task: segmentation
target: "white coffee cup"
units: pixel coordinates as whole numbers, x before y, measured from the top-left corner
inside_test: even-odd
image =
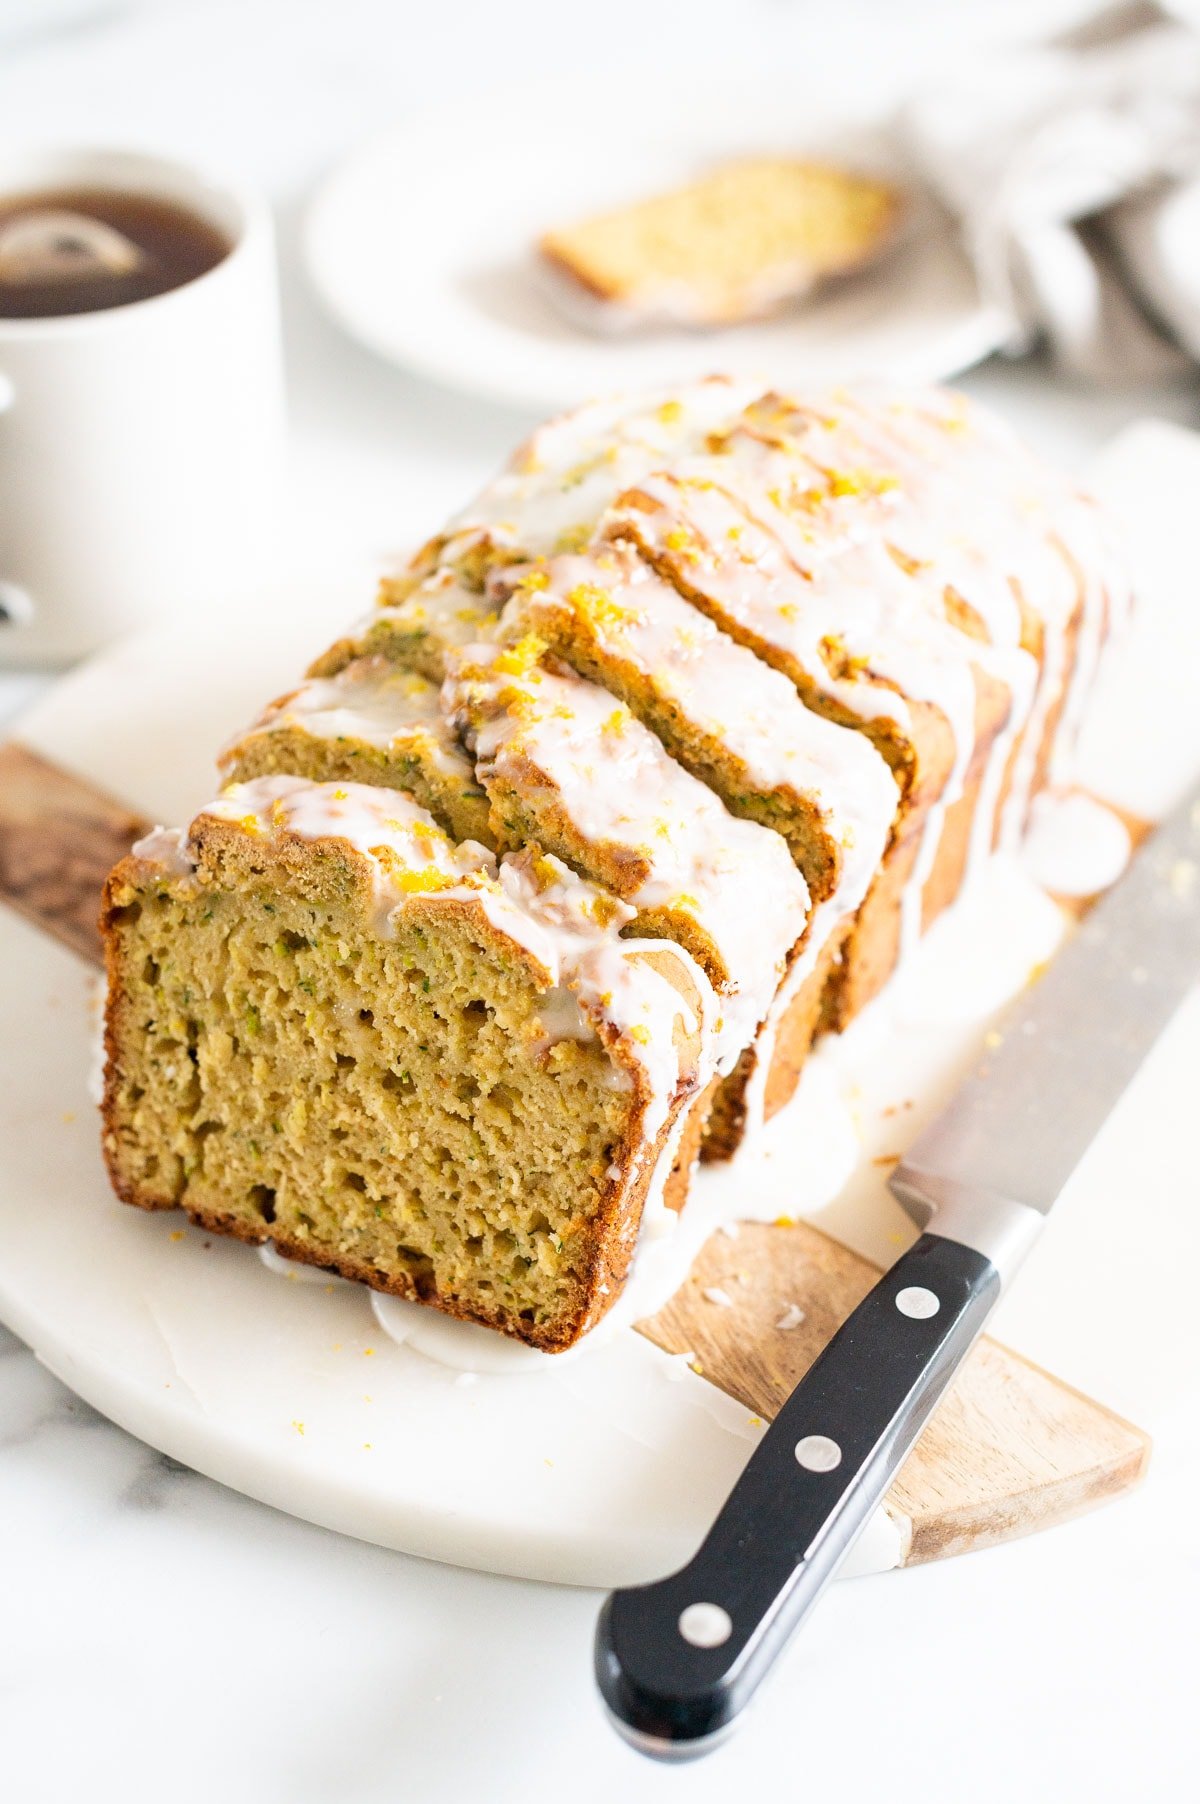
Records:
[[[206,274],[152,298],[96,312],[41,318],[0,318],[0,665],[68,661],[133,628],[203,610],[231,618],[262,599],[276,552],[283,443],[283,387],[273,232],[265,203],[166,158],[117,150],[0,152],[0,195],[83,188],[114,189],[174,201],[215,225],[230,242],[229,254]]]

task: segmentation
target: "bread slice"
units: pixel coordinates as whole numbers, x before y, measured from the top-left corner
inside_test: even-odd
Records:
[[[630,910],[553,859],[525,853],[499,866],[482,846],[455,846],[421,808],[388,790],[275,776],[230,788],[181,834],[156,833],[111,873],[103,911],[109,977],[104,1147],[117,1194],[146,1208],[184,1207],[197,1222],[503,1331],[548,1351],[570,1346],[609,1306],[623,1281],[644,1207],[660,1200],[693,1099],[709,1080],[706,1047],[714,997],[699,967],[675,944],[620,938]]]
[[[688,948],[721,994],[722,1021],[717,1054],[718,1070],[732,1063],[765,1015],[808,924],[810,900],[807,886],[779,834],[730,813],[716,794],[672,759],[658,738],[606,690],[543,658],[543,642],[531,637],[510,648],[481,646],[458,657],[443,691],[445,705],[470,742],[492,807],[492,828],[498,842],[511,847],[537,842],[626,901],[637,913],[627,932],[667,937]]]
[[[669,321],[692,325],[720,325],[755,316],[810,291],[818,282],[861,268],[893,240],[903,210],[900,193],[893,185],[824,162],[764,157],[722,165],[689,186],[545,234],[538,247],[548,265],[603,311],[596,323]]]
[[[403,790],[426,809],[453,838],[491,845],[487,797],[476,779],[474,767],[440,709],[438,687],[420,675],[404,670],[378,654],[355,660],[330,679],[311,679],[270,703],[253,725],[225,748],[218,765],[228,781],[244,781],[278,772],[300,775],[316,781],[359,782]]]

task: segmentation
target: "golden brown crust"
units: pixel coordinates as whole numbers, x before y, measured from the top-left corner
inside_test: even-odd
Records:
[[[770,1120],[793,1096],[813,1041],[822,1026],[822,1010],[842,958],[845,939],[851,926],[847,921],[831,934],[812,969],[773,1028],[769,1054],[758,1040],[744,1050],[732,1072],[723,1080],[713,1102],[704,1133],[702,1158],[707,1164],[730,1158],[740,1144],[747,1126],[747,1090],[765,1055],[770,1061],[763,1088],[763,1120]]]

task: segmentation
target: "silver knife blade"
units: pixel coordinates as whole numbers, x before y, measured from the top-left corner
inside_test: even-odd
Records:
[[[1014,1001],[988,1036],[987,1050],[944,1111],[920,1135],[889,1181],[894,1194],[919,1224],[964,1242],[993,1258],[1006,1278],[1024,1254],[1036,1231],[1145,1057],[1200,974],[1200,792],[1197,785],[1143,845],[1118,883],[1095,905],[1040,978]]]

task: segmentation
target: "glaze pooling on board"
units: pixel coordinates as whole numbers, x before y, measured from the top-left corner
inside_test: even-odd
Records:
[[[1021,853],[1023,865],[1042,888],[1055,895],[1073,898],[1089,897],[1106,889],[1121,875],[1131,857],[1132,843],[1127,826],[1113,810],[1087,794],[1048,792],[1036,798]]]

